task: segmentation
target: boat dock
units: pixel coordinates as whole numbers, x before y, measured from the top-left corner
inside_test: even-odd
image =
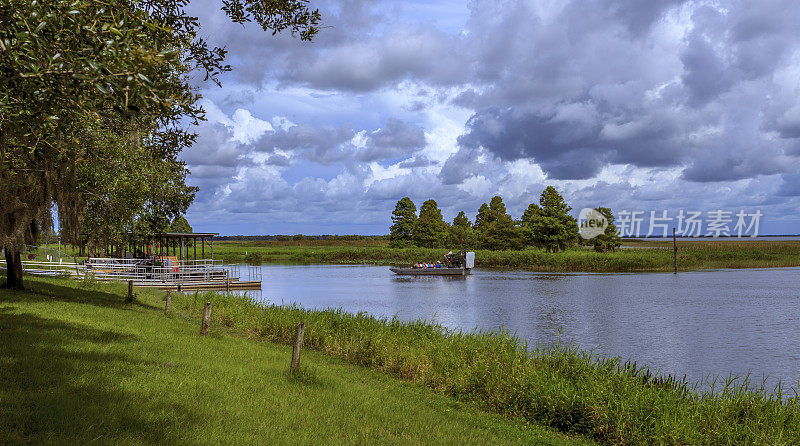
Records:
[[[140,242],[120,252],[120,257],[89,257],[84,260],[73,257],[62,252],[48,247],[30,246],[25,249],[26,259],[22,261],[23,271],[30,274],[69,277],[82,281],[88,277],[100,281],[132,281],[137,287],[151,287],[164,290],[179,290],[183,291],[206,290],[224,291],[237,290],[261,290],[261,267],[244,264],[225,264],[220,260],[213,260],[213,238],[217,233],[164,233],[148,236]],[[207,238],[210,242],[212,260],[204,258]],[[140,257],[134,258],[132,253],[138,253]],[[201,258],[197,258],[199,246]],[[194,255],[189,254],[191,246]],[[26,255],[33,250],[33,255]],[[108,252],[114,251],[109,247]]]
[[[150,287],[166,290],[215,290],[219,291],[242,290],[261,290],[261,276],[260,267],[256,266],[235,264],[225,264],[220,260],[205,259],[176,261],[168,258],[142,259],[90,258],[83,262],[64,262],[62,258],[57,261],[39,261],[31,260],[23,261],[23,270],[27,273],[41,275],[70,277],[80,280],[90,277],[99,281],[133,281],[134,285],[140,287]]]

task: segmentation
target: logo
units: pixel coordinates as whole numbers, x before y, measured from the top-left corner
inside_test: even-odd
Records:
[[[582,238],[588,240],[603,234],[608,226],[608,222],[604,215],[595,209],[589,208],[584,208],[580,211],[578,220],[579,228],[579,233]]]

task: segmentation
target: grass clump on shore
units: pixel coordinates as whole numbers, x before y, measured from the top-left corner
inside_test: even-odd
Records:
[[[552,427],[567,433],[585,435],[608,444],[745,444],[754,443],[781,444],[800,443],[800,405],[797,398],[782,399],[780,390],[753,389],[746,380],[728,380],[721,388],[703,389],[680,380],[653,374],[648,370],[610,358],[597,357],[572,345],[556,344],[531,348],[506,331],[472,332],[450,331],[434,323],[378,318],[363,313],[352,315],[339,310],[312,311],[293,306],[263,305],[242,297],[207,294],[180,297],[179,308],[192,314],[197,313],[207,299],[212,300],[214,323],[246,332],[254,337],[280,343],[291,343],[295,322],[306,321],[304,347],[343,358],[352,363],[386,372],[403,379],[428,386],[442,393],[496,412]]]

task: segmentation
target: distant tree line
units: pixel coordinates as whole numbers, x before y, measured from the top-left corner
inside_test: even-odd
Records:
[[[558,252],[579,244],[593,246],[596,251],[613,250],[621,244],[611,209],[601,207],[596,209],[609,221],[604,233],[589,240],[585,240],[579,236],[577,220],[569,214],[571,208],[554,187],[548,186],[542,192],[538,203],[531,203],[518,221],[509,215],[500,196],[494,196],[488,204],[484,203],[479,207],[473,224],[464,211],[459,212],[451,224],[445,222],[437,203],[432,199],[425,201],[417,212],[416,206],[408,196],[398,201],[392,214],[388,246],[400,248],[413,246],[431,248],[454,248],[500,250],[519,250],[529,246],[542,248],[549,252]]]

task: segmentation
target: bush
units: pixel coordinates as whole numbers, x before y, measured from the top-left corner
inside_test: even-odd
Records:
[[[248,252],[246,256],[244,258],[246,263],[253,265],[259,265],[263,263],[263,259],[261,253],[257,252]]]

